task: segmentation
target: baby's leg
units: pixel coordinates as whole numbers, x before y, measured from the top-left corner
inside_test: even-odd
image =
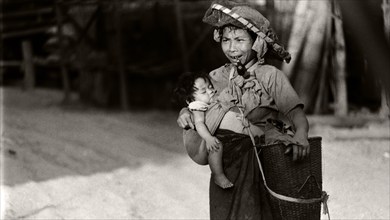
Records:
[[[224,189],[232,187],[233,185],[223,172],[222,157],[223,151],[222,146],[219,147],[221,148],[216,151],[212,152],[209,153],[208,158],[209,164],[212,174],[214,181],[217,185]]]

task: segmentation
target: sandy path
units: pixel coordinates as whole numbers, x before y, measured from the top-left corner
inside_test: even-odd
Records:
[[[390,219],[390,178],[389,155],[390,149],[389,128],[384,125],[371,125],[365,128],[345,129],[323,128],[320,129],[323,139],[323,167],[324,183],[323,187],[330,195],[329,205],[332,219]]]
[[[208,219],[208,187],[209,169],[195,164],[188,158],[181,144],[180,130],[175,124],[176,112],[134,112],[130,113],[110,112],[80,106],[60,107],[61,93],[39,89],[33,93],[27,94],[18,89],[3,89],[2,142],[1,148],[2,158],[2,216],[11,219],[19,218],[34,219]],[[329,205],[332,219],[390,219],[389,186],[389,166],[390,130],[388,122],[373,123],[361,128],[348,129],[336,128],[314,124],[310,133],[323,136],[324,188],[330,195]]]
[[[61,98],[60,94],[37,91],[33,99],[18,90],[13,90],[4,94],[4,135],[2,152],[5,152],[2,166],[4,170],[2,195],[5,199],[5,218],[31,218],[40,219],[44,218],[89,219],[128,218],[139,219],[162,218],[207,218],[208,214],[207,208],[208,168],[197,166],[187,158],[180,144],[180,130],[163,115],[153,112],[132,115],[121,113],[106,112],[90,109],[73,108],[65,110],[58,107],[58,102]],[[13,156],[9,150],[17,153]],[[155,125],[150,123],[160,121]]]

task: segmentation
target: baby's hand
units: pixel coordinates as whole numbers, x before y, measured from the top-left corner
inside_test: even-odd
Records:
[[[219,151],[217,150],[221,147],[219,145],[221,144],[219,140],[215,137],[211,137],[211,138],[206,139],[206,144],[207,150],[210,154],[210,152]]]

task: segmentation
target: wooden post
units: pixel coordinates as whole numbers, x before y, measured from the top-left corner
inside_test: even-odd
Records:
[[[128,102],[128,96],[127,91],[128,93],[127,84],[127,80],[124,63],[123,61],[122,40],[121,10],[120,6],[122,1],[119,0],[114,3],[116,4],[115,11],[115,24],[116,36],[115,49],[117,61],[117,69],[119,74],[120,92],[121,104],[121,108],[124,110],[128,110],[129,107]]]
[[[348,114],[347,88],[346,79],[346,71],[345,42],[344,35],[342,26],[341,13],[339,7],[334,0],[332,1],[333,8],[333,14],[335,14],[334,20],[335,34],[334,38],[335,56],[336,61],[335,63],[336,85],[335,109],[335,115],[340,116],[344,116]]]
[[[385,83],[382,83],[381,100],[381,105],[379,114],[384,117],[390,117],[390,88],[386,88]],[[384,28],[387,41],[387,42],[390,46],[390,0],[383,0],[382,5],[383,14],[384,22]]]
[[[388,93],[386,92],[386,88],[382,88],[384,87],[382,85],[381,94],[381,106],[379,111],[379,115],[382,117],[390,117],[389,104],[389,97],[390,97]]]
[[[182,19],[181,11],[180,2],[179,0],[174,0],[175,5],[176,23],[180,45],[181,54],[183,65],[184,70],[185,72],[189,71],[189,64],[187,50],[186,44],[186,40],[183,26]]]
[[[60,61],[59,59],[63,87],[64,95],[63,103],[68,103],[70,100],[70,85],[68,77],[68,74],[66,66],[67,62],[64,60],[68,60],[67,59],[65,55],[63,28],[64,23],[64,16],[62,15],[61,6],[60,4],[61,0],[60,0],[56,2],[56,12],[57,32],[57,36],[59,44],[59,53]]]
[[[390,0],[383,0],[382,5],[383,15],[384,19],[384,23],[385,33],[388,43],[390,44]]]
[[[288,46],[288,40],[291,33],[292,27],[294,21],[293,17],[294,17],[296,11],[296,7],[299,1],[295,0],[282,0],[284,1],[276,0],[267,0],[265,4],[266,6],[266,16],[269,20],[278,36],[278,41],[284,45]],[[258,5],[263,3],[258,1]]]
[[[330,13],[329,8],[328,1],[314,1],[316,2],[309,1],[310,6],[316,14],[315,19],[312,20],[310,29],[308,31],[304,45],[302,49],[302,55],[299,61],[299,68],[297,73],[293,81],[293,85],[306,107],[304,111],[311,111],[314,107],[313,103],[317,89],[315,85],[318,79],[318,73],[320,72],[320,68],[323,54],[322,55],[322,51],[325,39],[327,17],[328,17]]]
[[[266,10],[269,11],[274,11],[275,7],[275,0],[266,0],[265,2]]]
[[[331,42],[332,28],[332,23],[333,19],[330,13],[327,17],[324,47],[323,57],[322,59],[318,92],[316,96],[317,97],[314,104],[314,114],[321,114],[325,112],[323,108],[327,108],[328,104],[328,83],[327,77],[328,79],[329,63],[330,63],[329,56],[331,52],[332,40]]]
[[[2,65],[0,65],[0,86],[3,86],[4,80],[4,69]]]
[[[313,21],[314,14],[313,10],[309,6],[310,1],[298,1],[295,11],[293,24],[287,48],[293,58],[289,64],[285,63],[282,64],[282,71],[290,78],[294,75],[294,70],[298,64],[298,61],[303,48],[307,33]]]
[[[23,58],[24,76],[24,88],[28,91],[32,90],[34,88],[35,84],[35,76],[33,58],[33,51],[32,47],[31,42],[30,40],[23,40],[22,43]]]

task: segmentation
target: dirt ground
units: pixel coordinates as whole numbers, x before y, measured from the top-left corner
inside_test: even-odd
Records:
[[[19,88],[1,88],[1,94],[1,183],[1,219],[208,219],[208,185],[210,172],[207,166],[196,165],[186,154],[181,142],[181,131],[176,124],[177,112],[151,111],[126,112],[101,110],[76,104],[61,106],[62,94],[57,91],[39,89],[29,93],[23,91]],[[323,137],[323,188],[330,196],[328,203],[331,219],[390,219],[390,176],[389,171],[390,129],[389,120],[357,116],[346,119],[312,116],[308,118],[311,125],[310,135]],[[321,219],[329,219],[324,214]]]

